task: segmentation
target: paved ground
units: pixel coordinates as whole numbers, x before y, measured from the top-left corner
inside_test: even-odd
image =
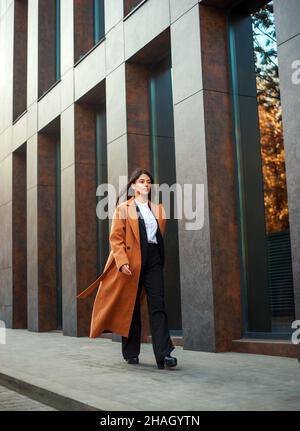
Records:
[[[160,370],[156,368],[151,344],[142,344],[140,365],[129,365],[122,359],[120,343],[102,338],[92,339],[63,336],[60,332],[36,333],[25,330],[15,330],[7,329],[6,344],[0,346],[0,385],[5,379],[16,384],[21,381],[28,394],[32,391],[35,396],[42,394],[42,402],[50,397],[58,406],[60,401],[72,403],[71,409],[130,410],[195,410],[300,410],[300,364],[296,359],[234,353],[207,353],[184,350],[179,346],[171,353],[178,358],[178,366],[171,369]]]
[[[14,391],[10,390],[3,386],[0,386],[0,411],[54,411],[55,409],[43,404],[33,400]]]

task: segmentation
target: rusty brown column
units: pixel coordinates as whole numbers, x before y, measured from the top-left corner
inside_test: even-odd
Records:
[[[183,337],[183,347],[187,349],[206,351],[230,351],[232,340],[241,336],[242,332],[237,215],[237,205],[235,200],[234,143],[232,133],[229,82],[226,11],[196,2],[194,6],[173,21],[171,28],[175,140],[177,181],[182,187],[186,184],[201,186],[204,193],[204,200],[201,204],[204,218],[203,224],[193,230],[187,229],[185,216],[178,220],[181,288],[181,302]]]
[[[12,224],[12,271],[13,283],[12,302],[13,306],[12,313],[12,327],[18,329],[27,328],[27,218],[26,199],[27,195],[26,184],[26,144],[23,144],[20,148],[13,153],[13,173],[12,177],[13,185]]]
[[[56,206],[55,189],[56,185],[55,181],[56,157],[55,157],[57,137],[49,134],[39,132],[37,139],[37,183],[28,189],[28,219],[27,223],[28,227],[28,240],[29,244],[28,253],[28,329],[35,331],[48,331],[57,329],[56,262],[56,255],[57,251],[56,240]],[[30,165],[27,169],[33,169],[33,161],[30,156]]]
[[[76,251],[76,268],[77,292],[79,293],[97,278],[97,246],[96,201],[96,169],[95,162],[96,158],[95,151],[95,126],[94,109],[90,105],[80,104],[75,104],[75,163],[74,167],[75,171],[75,207]],[[77,300],[77,320],[76,327],[73,327],[72,332],[76,333],[78,336],[89,335],[90,324],[92,305],[94,301],[95,293],[84,301]],[[74,297],[72,300],[76,301]]]
[[[236,179],[234,162],[235,158],[235,145],[232,130],[232,118],[229,82],[230,82],[228,64],[229,55],[227,42],[228,38],[228,33],[226,11],[200,4],[199,14],[200,20],[201,48],[204,112],[206,143],[210,234],[212,275],[214,307],[215,325],[215,351],[226,351],[231,349],[231,341],[242,336],[242,318],[240,284],[237,213],[237,203],[235,197],[235,183]]]

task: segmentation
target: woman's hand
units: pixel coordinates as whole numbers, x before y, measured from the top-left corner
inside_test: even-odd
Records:
[[[131,272],[128,264],[123,264],[125,265],[122,265],[121,269],[122,273],[127,274],[125,275],[129,275],[133,274]]]

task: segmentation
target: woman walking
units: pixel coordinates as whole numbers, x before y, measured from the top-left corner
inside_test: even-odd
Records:
[[[177,366],[177,359],[169,354],[175,349],[170,336],[164,298],[164,242],[163,237],[166,221],[165,213],[162,204],[156,205],[151,200],[151,186],[153,179],[151,173],[146,170],[138,168],[131,175],[126,188],[128,198],[130,186],[134,192],[134,196],[119,205],[117,201],[111,227],[110,238],[111,251],[103,272],[97,280],[80,294],[77,298],[84,298],[90,295],[95,288],[99,287],[94,303],[91,322],[90,337],[95,338],[103,332],[113,332],[122,335],[122,353],[125,360],[130,364],[139,364],[141,337],[141,322],[140,305],[142,297],[146,294],[148,307],[153,350],[157,366],[160,369]]]

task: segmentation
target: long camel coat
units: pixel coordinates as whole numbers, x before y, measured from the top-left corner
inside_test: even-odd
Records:
[[[111,250],[102,273],[93,283],[76,297],[82,299],[88,297],[98,286],[98,290],[93,306],[89,338],[95,338],[105,332],[109,332],[116,333],[128,338],[136,298],[142,262],[141,253],[139,227],[138,216],[133,196],[130,199],[118,205],[115,210],[113,215],[109,240]],[[166,215],[162,204],[157,205],[149,201],[153,213],[158,223],[162,235],[164,234],[166,222]],[[120,269],[123,264],[129,264],[132,275],[123,274]],[[145,288],[142,286],[141,302],[145,297]]]

